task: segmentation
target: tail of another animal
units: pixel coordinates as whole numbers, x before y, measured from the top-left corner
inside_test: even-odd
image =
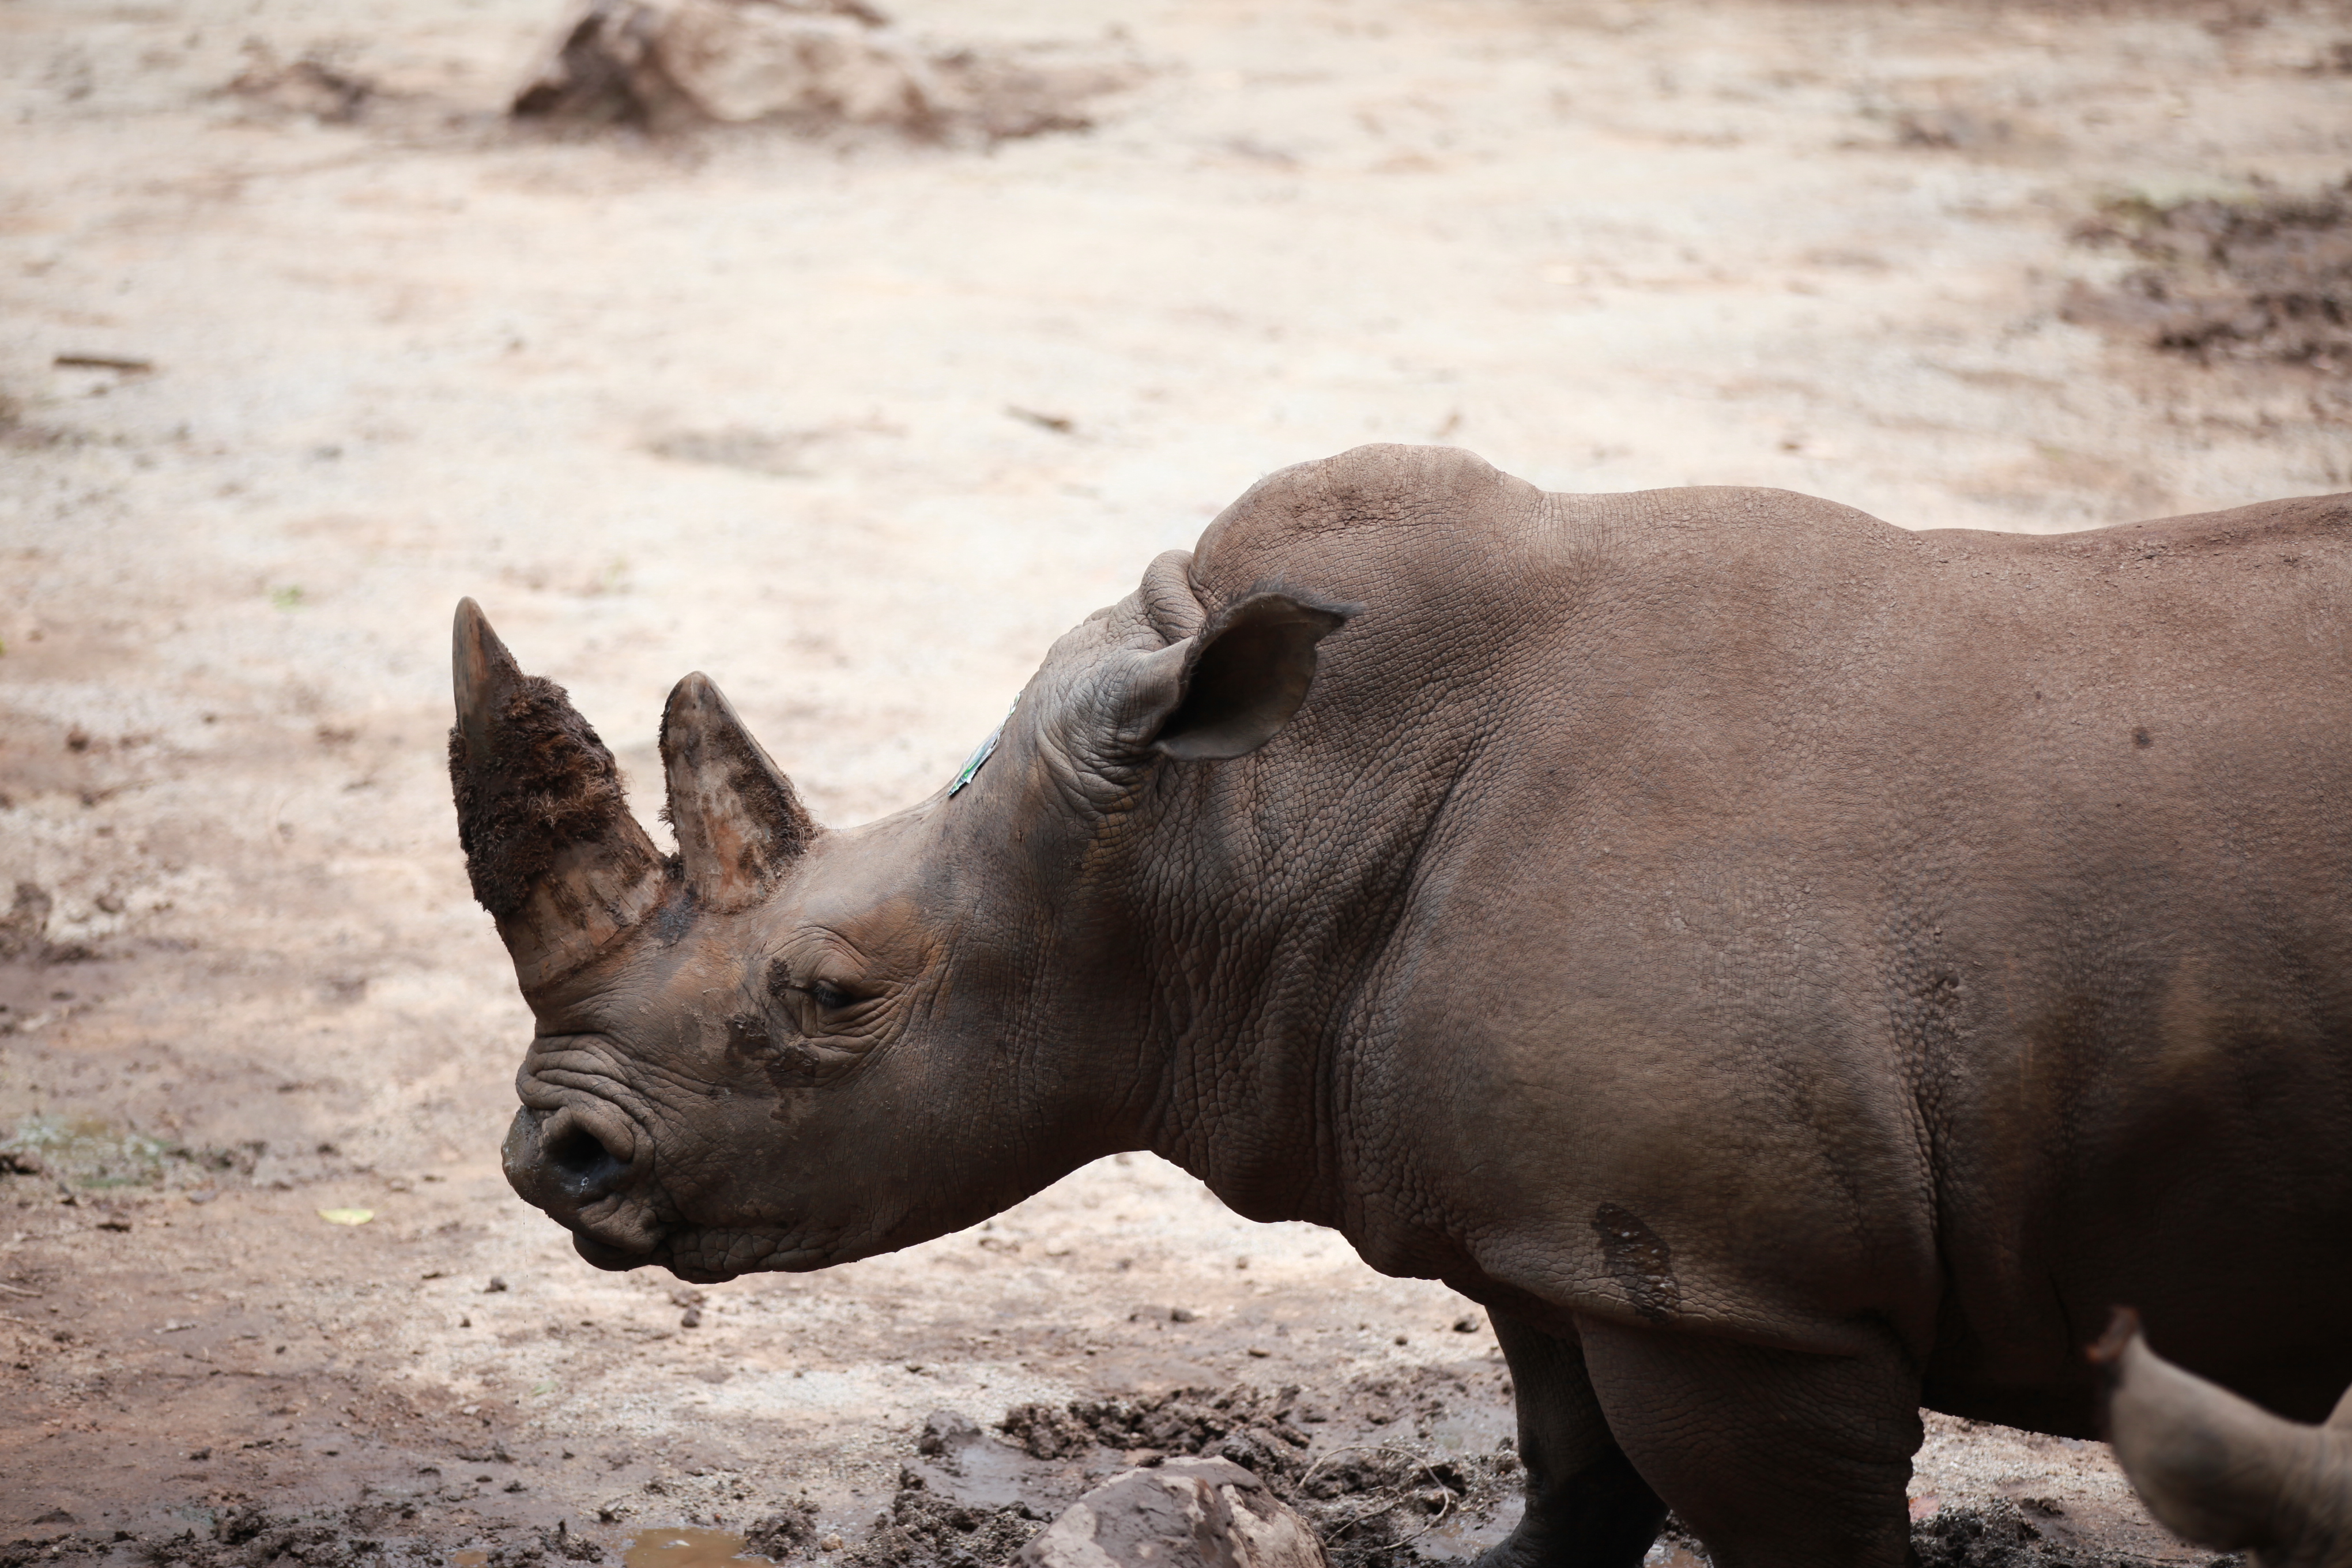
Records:
[[[2352,1568],[2352,1391],[2340,1403],[2326,1426],[2315,1427],[2287,1421],[2164,1360],[2147,1346],[2137,1312],[2121,1307],[2089,1357],[2105,1371],[2104,1426],[2119,1464],[2154,1515],[2176,1534],[2224,1551],[2252,1549],[2263,1568]]]

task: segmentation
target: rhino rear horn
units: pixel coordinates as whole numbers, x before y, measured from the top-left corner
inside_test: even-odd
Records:
[[[2136,1311],[2117,1308],[2106,1334],[2089,1352],[2104,1372],[2104,1425],[2116,1458],[2151,1512],[2170,1530],[2192,1542],[2226,1550],[2253,1549],[2261,1559],[2326,1564],[2352,1561],[2352,1472],[2341,1431],[2290,1422],[2161,1358],[2147,1344]]]
[[[453,631],[453,680],[457,716],[447,747],[459,836],[475,896],[496,919],[527,995],[576,970],[661,900],[667,884],[660,856],[625,805],[619,771],[609,750],[553,681],[525,675],[469,597],[457,606]]]
[[[698,671],[680,681],[668,698],[660,739],[668,791],[667,815],[676,832],[683,871],[698,907],[721,911],[742,908],[758,899],[806,848],[816,830],[788,780],[750,732],[718,687]]]

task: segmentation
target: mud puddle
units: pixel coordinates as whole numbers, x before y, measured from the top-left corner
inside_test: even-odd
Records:
[[[742,1534],[722,1530],[684,1527],[643,1531],[633,1539],[622,1553],[623,1568],[711,1568],[733,1563],[770,1563],[770,1559],[751,1552]]]

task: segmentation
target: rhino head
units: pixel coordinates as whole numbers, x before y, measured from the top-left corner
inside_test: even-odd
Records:
[[[2157,1519],[2185,1539],[2227,1551],[2250,1550],[2259,1568],[2340,1568],[2352,1563],[2352,1392],[2347,1392],[2326,1424],[2315,1427],[2286,1420],[2162,1358],[2147,1345],[2137,1311],[2118,1308],[2105,1334],[2089,1352],[2103,1373],[2105,1427],[2117,1462]]]
[[[1206,608],[1173,552],[1155,563],[1140,592],[1065,637],[1019,698],[982,770],[908,810],[855,830],[823,830],[713,683],[691,674],[671,692],[659,735],[677,854],[665,858],[626,808],[614,759],[557,685],[523,673],[470,599],[456,614],[450,764],[462,843],[476,896],[494,917],[536,1020],[503,1163],[515,1190],[570,1229],[583,1258],[607,1269],[661,1264],[690,1281],[825,1266],[921,1241],[981,1219],[1100,1154],[1139,1146],[1163,1083],[1152,1052],[1181,1005],[1143,932],[1158,896],[1136,826],[1181,771],[1256,751],[1305,701],[1320,641],[1351,608],[1273,589]]]

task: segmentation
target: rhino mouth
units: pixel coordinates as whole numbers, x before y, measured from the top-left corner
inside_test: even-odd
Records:
[[[582,1226],[572,1226],[574,1249],[583,1260],[601,1269],[621,1271],[650,1266],[663,1267],[681,1280],[698,1285],[725,1283],[752,1272],[803,1272],[827,1267],[842,1259],[821,1247],[781,1245],[772,1235],[740,1230],[687,1228],[671,1232],[646,1248],[635,1248],[616,1244]]]
[[[742,1270],[698,1266],[693,1254],[700,1250],[691,1243],[684,1249],[674,1247],[666,1237],[648,1246],[626,1246],[602,1237],[583,1224],[570,1226],[574,1251],[589,1265],[605,1271],[624,1272],[651,1266],[664,1267],[682,1280],[697,1284],[724,1283],[737,1278]],[[683,1249],[688,1256],[678,1256]]]
[[[583,1230],[573,1230],[572,1239],[575,1251],[583,1259],[597,1268],[609,1271],[625,1271],[662,1260],[658,1253],[652,1253],[623,1247],[599,1238]]]

